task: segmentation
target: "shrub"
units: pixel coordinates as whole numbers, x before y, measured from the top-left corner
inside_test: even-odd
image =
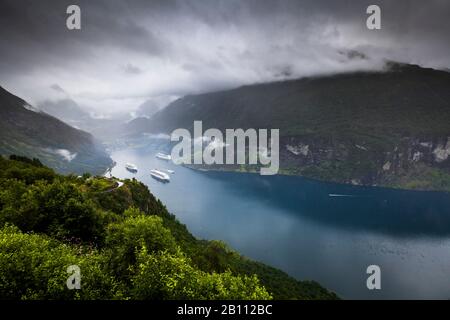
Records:
[[[95,251],[80,254],[72,247],[47,238],[45,236],[21,233],[16,227],[7,226],[0,230],[0,299],[107,299],[120,297],[120,287],[109,274],[103,266],[105,265],[104,258]],[[81,290],[69,290],[65,284],[69,275],[66,268],[71,265],[78,265],[81,270]]]
[[[177,248],[176,242],[168,229],[164,227],[162,219],[157,216],[150,216],[138,215],[135,209],[125,211],[125,215],[130,217],[126,218],[123,222],[111,224],[107,230],[106,241],[106,245],[111,251],[111,261],[113,269],[120,275],[127,275],[129,266],[136,263],[136,249],[141,249],[144,245],[149,252],[153,252],[165,250],[169,252],[175,252]]]
[[[260,286],[256,276],[251,277],[243,276],[233,276],[230,272],[209,274],[199,270],[192,266],[189,259],[179,251],[175,253],[171,253],[164,251],[148,254],[146,247],[144,245],[138,254],[138,262],[136,275],[132,279],[133,288],[132,293],[132,297],[136,299],[252,299],[270,299],[271,297],[267,292],[264,287]]]
[[[85,241],[97,241],[101,243],[104,235],[104,228],[101,221],[101,216],[91,201],[86,199],[76,186],[68,182],[61,182],[57,180],[50,184],[41,181],[29,187],[27,192],[18,192],[21,186],[20,182],[15,184],[18,189],[10,188],[8,192],[3,192],[2,201],[4,201],[2,210],[0,213],[0,221],[4,222],[9,222],[17,226],[23,231],[31,231],[49,234],[60,239],[75,238]]]

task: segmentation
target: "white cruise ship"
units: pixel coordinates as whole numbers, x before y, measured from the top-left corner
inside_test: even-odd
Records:
[[[126,163],[125,168],[129,171],[133,172],[137,172],[138,170],[137,166],[131,163]]]
[[[167,154],[161,153],[157,153],[156,156],[156,158],[169,161],[173,158],[170,157],[172,156]]]
[[[154,178],[160,181],[165,182],[169,182],[170,180],[170,178],[168,174],[156,169],[152,169],[151,171],[150,169],[150,175]]]

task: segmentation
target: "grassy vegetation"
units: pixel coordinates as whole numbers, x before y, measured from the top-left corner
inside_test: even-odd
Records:
[[[0,157],[0,299],[272,299],[334,299],[338,297],[314,282],[296,280],[281,271],[243,257],[221,242],[198,240],[150,193],[146,186],[136,180],[125,180],[123,186],[117,189],[115,180],[85,175],[81,177],[58,175],[38,161],[19,157],[8,160]],[[77,265],[81,268],[82,290],[70,290],[66,289],[67,269],[68,265]]]
[[[424,164],[419,164],[411,170],[404,172],[400,177],[395,177],[390,181],[386,182],[385,185],[390,187],[411,189],[418,190],[440,190],[450,192],[450,173],[449,173],[437,168],[430,167]]]

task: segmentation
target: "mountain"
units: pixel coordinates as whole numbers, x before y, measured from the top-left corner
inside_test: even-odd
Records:
[[[99,174],[103,172],[111,165],[112,161],[101,144],[94,139],[89,133],[78,130],[32,106],[23,100],[0,87],[0,154],[6,155],[13,154],[38,158],[45,164],[62,173],[79,173],[89,172]]]
[[[280,128],[280,160],[282,173],[301,175],[323,180],[366,185],[378,185],[417,189],[450,190],[450,76],[448,72],[425,68],[415,65],[387,62],[385,70],[377,72],[356,72],[245,86],[231,90],[186,96],[175,101],[149,119],[129,123],[129,133],[134,134],[141,132],[168,133],[177,128],[192,129],[194,120],[202,120],[204,130],[208,128]],[[250,167],[240,169],[253,171]]]
[[[110,141],[122,135],[122,130],[125,126],[124,116],[120,115],[110,119],[104,118],[95,118],[93,117],[81,107],[80,107],[76,101],[70,98],[65,98],[59,100],[51,101],[49,100],[41,102],[38,106],[39,109],[57,118],[78,129],[89,132],[97,138],[103,141]]]
[[[154,101],[152,100],[147,100],[139,106],[136,112],[138,117],[150,118],[151,117],[162,108]]]
[[[43,111],[69,124],[77,127],[85,122],[91,118],[88,112],[84,111],[75,101],[69,98],[53,101],[45,101],[39,104],[38,108]]]

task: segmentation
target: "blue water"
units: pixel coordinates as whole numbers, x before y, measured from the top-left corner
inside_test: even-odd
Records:
[[[450,299],[450,193],[418,192],[324,183],[298,177],[219,172],[201,172],[179,166],[155,158],[155,153],[162,151],[163,146],[151,145],[145,147],[120,149],[112,152],[112,158],[118,163],[111,172],[114,176],[122,178],[134,177],[146,184],[152,193],[162,201],[195,236],[206,239],[220,239],[244,255],[278,268],[298,279],[313,279],[345,298],[358,299]],[[379,265],[381,269],[381,290],[368,290],[366,286],[366,267],[373,264]],[[149,170],[153,168],[175,170],[170,183],[165,184],[150,178]],[[140,169],[135,175],[124,168],[126,162],[134,163]]]

